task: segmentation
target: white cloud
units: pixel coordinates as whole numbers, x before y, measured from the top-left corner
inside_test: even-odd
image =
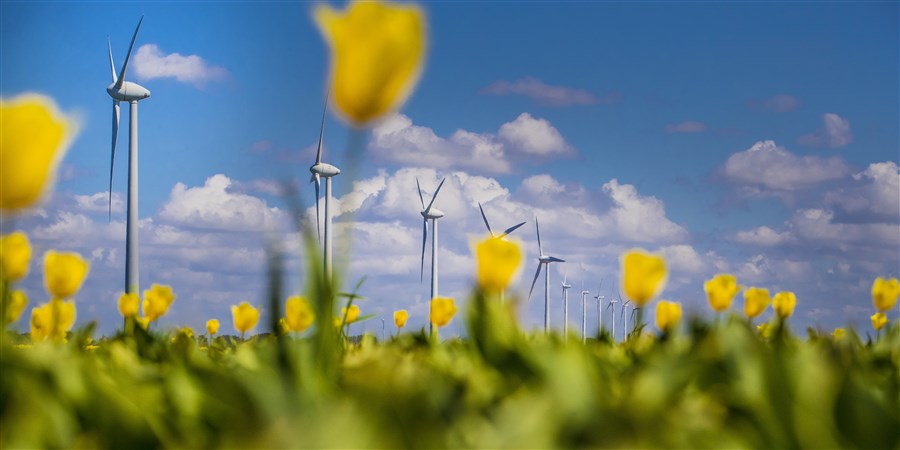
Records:
[[[222,80],[228,76],[228,71],[224,68],[212,65],[197,55],[191,55],[185,56],[178,53],[164,54],[156,44],[145,44],[140,47],[134,56],[133,66],[135,75],[140,79],[145,80],[160,78],[174,78],[180,82],[192,84],[198,87],[204,86],[207,82]]]
[[[549,85],[534,77],[526,77],[513,82],[502,80],[494,83],[482,89],[480,93],[496,95],[521,95],[535,100],[544,105],[556,106],[593,105],[600,101],[592,94],[585,90],[566,87]]]
[[[769,247],[781,245],[789,242],[793,240],[792,236],[787,232],[778,232],[767,226],[761,226],[754,229],[746,231],[739,231],[732,237],[736,241],[745,244],[765,246]]]
[[[842,178],[850,172],[850,166],[842,159],[837,157],[823,158],[812,156],[798,156],[778,146],[771,140],[756,142],[750,149],[730,155],[722,170],[726,179],[733,183],[778,191],[792,191],[802,189],[825,182]]]
[[[697,121],[686,121],[681,123],[673,124],[669,124],[665,126],[664,130],[668,133],[697,133],[706,131],[706,126],[704,123]]]
[[[801,136],[798,140],[799,144],[814,146],[828,146],[834,148],[843,147],[850,144],[853,138],[850,126],[849,121],[833,113],[827,113],[823,115],[823,127],[815,132],[807,135]]]
[[[91,195],[74,195],[74,199],[79,209],[89,212],[106,212],[110,211],[110,204],[112,212],[120,212],[124,211],[124,200],[121,194],[117,193],[113,193],[111,199],[108,192],[99,192]]]
[[[685,229],[669,220],[666,216],[663,202],[655,197],[641,197],[633,185],[624,184],[620,185],[617,180],[613,179],[603,185],[603,191],[613,200],[615,207],[608,213],[620,235],[636,242],[678,241],[686,238],[688,233]]]
[[[233,182],[226,175],[218,174],[208,178],[202,187],[189,188],[182,183],[175,184],[167,201],[161,208],[160,217],[172,223],[184,226],[218,230],[264,230],[276,224],[284,215],[278,208],[269,208],[264,200],[249,195],[231,192],[229,188]]]
[[[852,186],[833,190],[826,194],[826,203],[842,213],[842,218],[848,221],[883,221],[891,223],[900,223],[900,172],[896,163],[892,161],[878,163],[870,164],[866,170],[853,175],[856,184]]]
[[[544,119],[535,118],[527,113],[523,113],[512,122],[507,123],[501,126],[498,133],[501,139],[509,143],[514,147],[530,155],[546,156],[556,154],[571,154],[575,151],[567,144],[557,129]]]

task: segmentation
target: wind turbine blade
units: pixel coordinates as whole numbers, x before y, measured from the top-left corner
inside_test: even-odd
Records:
[[[541,271],[541,268],[543,264],[539,262],[531,287],[529,293],[528,300],[531,296],[533,292],[534,287],[539,276]]]
[[[478,205],[485,224],[489,232],[492,237],[496,237],[495,236],[490,226],[482,207],[481,203],[479,201]]]
[[[141,26],[144,16],[142,16],[137,26],[135,31],[125,60],[122,67],[115,85],[116,89],[120,89],[124,81],[125,74],[136,39],[136,37]]]
[[[566,284],[567,280],[567,270],[564,275],[564,279],[563,284]]]
[[[423,211],[425,211],[425,205],[422,193],[418,179],[416,178],[417,187],[418,193],[422,207]]]
[[[328,94],[326,92],[325,106],[324,104],[321,123],[316,160],[316,164],[320,164],[322,161],[322,146],[324,130],[325,118],[326,118],[328,98]]]
[[[111,49],[111,43],[108,35],[108,45],[109,55],[110,65],[112,77],[112,83],[116,83],[118,78],[117,77],[114,64],[113,57]]]
[[[535,216],[536,229],[537,233],[537,237],[539,248],[540,255],[543,256],[543,254],[540,236],[538,219]]]
[[[316,206],[316,214],[317,234],[319,242],[321,243],[321,239],[320,208],[320,177],[318,173],[312,173],[310,181],[315,183],[315,192],[316,196],[315,200]]]
[[[510,234],[510,233],[514,231],[525,224],[527,222],[523,222],[506,229],[499,237],[504,237]]]
[[[426,246],[428,230],[427,223],[427,219],[423,219],[423,230],[422,247],[421,256],[420,279],[421,283],[424,279],[424,255]]]
[[[112,120],[112,129],[111,152],[109,187],[109,213],[108,220],[111,221],[111,205],[112,189],[114,166],[115,150],[116,146],[120,113],[120,107],[118,99],[113,101]]]
[[[566,262],[565,260],[555,257],[551,256],[547,259],[551,262]]]
[[[432,206],[435,201],[438,194],[441,188],[446,180],[444,177],[433,195],[431,200],[427,207],[428,208],[425,208],[426,212],[430,210]]]

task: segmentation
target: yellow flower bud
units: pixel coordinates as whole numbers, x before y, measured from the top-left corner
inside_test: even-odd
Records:
[[[206,322],[206,329],[208,334],[211,335],[217,334],[219,329],[220,324],[218,320],[216,319],[211,319]]]
[[[47,251],[44,257],[44,276],[45,286],[48,292],[55,298],[63,299],[73,297],[79,290],[89,270],[89,262],[83,259],[78,253],[70,252],[58,253],[54,251]]]
[[[139,311],[140,300],[137,294],[133,293],[122,293],[119,298],[118,303],[119,312],[125,318],[137,315]]]
[[[770,295],[768,289],[752,287],[744,290],[744,301],[745,299],[744,311],[747,317],[752,319],[764,312],[771,302]]]
[[[52,319],[50,316],[50,311],[46,304],[38,307],[33,307],[30,322],[30,336],[32,341],[36,343],[44,341],[50,335],[52,324]]]
[[[361,126],[398,108],[405,100],[415,85],[419,77],[426,48],[426,28],[422,12],[415,6],[383,3],[376,1],[353,1],[344,12],[339,12],[324,4],[314,9],[314,19],[331,50],[331,68],[330,83],[337,109],[355,126]]]
[[[878,331],[884,327],[888,322],[886,314],[882,312],[879,312],[871,316],[871,320],[873,328]]]
[[[1,237],[0,238],[0,277],[8,281],[13,282],[17,281],[25,277],[28,273],[32,250],[27,235],[21,231],[17,231]]]
[[[349,324],[355,322],[358,318],[360,314],[360,308],[356,305],[351,305],[348,311],[347,307],[342,308],[342,312],[341,314],[342,318],[346,317],[345,322]]]
[[[76,317],[76,308],[74,303],[57,299],[52,299],[49,303],[32,309],[31,326],[31,337],[33,342],[41,342],[49,338],[57,342],[64,342],[66,339],[66,333],[73,327]]]
[[[771,336],[772,331],[772,327],[767,323],[764,323],[757,325],[757,331],[761,337],[765,339],[769,339]]]
[[[241,302],[239,305],[230,307],[233,315],[234,328],[243,335],[243,334],[252,329],[257,325],[259,318],[259,311],[247,302]]]
[[[302,332],[308,329],[314,323],[315,317],[315,313],[312,307],[304,297],[300,296],[292,296],[287,299],[285,306],[285,321],[289,330],[295,332]],[[358,307],[357,314],[358,316]]]
[[[660,292],[664,287],[667,275],[665,260],[660,256],[647,253],[641,250],[632,250],[625,253],[622,258],[622,286],[625,293],[637,307],[642,307]]]
[[[773,308],[779,318],[786,319],[792,315],[796,304],[796,295],[792,292],[786,291],[784,292],[780,292],[775,295],[773,299]]]
[[[728,309],[731,305],[734,296],[740,291],[741,287],[734,276],[729,274],[719,274],[704,283],[704,289],[707,295],[709,303],[713,310],[720,312]]]
[[[457,311],[457,308],[452,298],[436,297],[431,302],[430,322],[438,327],[444,327],[451,321]]]
[[[896,278],[886,279],[879,277],[873,282],[872,291],[873,305],[880,311],[887,311],[893,308],[900,293],[900,281]]]
[[[6,315],[6,322],[7,324],[16,322],[25,308],[28,302],[28,300],[24,292],[19,290],[11,292],[10,301],[7,306]]]
[[[846,334],[846,330],[843,328],[837,328],[833,331],[832,335],[835,340],[842,339]]]
[[[144,298],[143,303],[143,314],[146,319],[151,322],[158,320],[161,316],[165,315],[176,297],[173,292],[171,286],[163,285],[153,284],[150,290],[145,290],[143,294]]]
[[[520,267],[522,259],[522,253],[520,245],[500,238],[489,237],[477,244],[475,251],[477,263],[477,281],[481,289],[490,293],[498,293],[507,288],[511,280]]]
[[[670,331],[675,327],[682,317],[682,308],[680,303],[665,301],[661,301],[657,303],[655,317],[657,327],[662,331]]]
[[[144,330],[148,330],[149,325],[151,321],[149,317],[138,317],[135,319],[137,324]]]
[[[398,329],[404,327],[408,319],[408,312],[405,310],[399,310],[395,311],[393,315],[395,324]]]
[[[59,113],[52,99],[34,94],[26,94],[8,101],[0,99],[0,187],[0,209],[11,212],[27,208],[39,202],[52,188],[58,165],[64,155],[76,127],[72,120]]]

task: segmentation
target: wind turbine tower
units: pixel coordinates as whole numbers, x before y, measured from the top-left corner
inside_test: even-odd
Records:
[[[616,332],[615,309],[615,304],[618,302],[613,298],[611,298],[607,308],[612,308],[611,319],[611,327],[613,342],[616,342]]]
[[[340,173],[340,169],[330,164],[322,162],[324,125],[327,108],[327,93],[323,112],[315,164],[309,168],[311,175],[310,182],[315,183],[316,199],[316,211],[317,233],[319,229],[320,178],[325,178],[324,231],[324,247],[323,251],[324,269],[327,280],[331,280],[332,268],[332,241],[331,224],[332,220],[330,204],[332,195],[332,177],[336,176]]]
[[[535,219],[539,250],[538,265],[529,294],[529,300],[532,294],[536,282],[541,272],[542,266],[546,265],[547,267],[545,271],[545,292],[544,325],[545,333],[549,333],[550,319],[550,311],[549,307],[550,301],[550,278],[549,265],[554,262],[565,262],[565,261],[557,257],[545,255],[543,251],[540,238],[539,225],[537,217]]]
[[[581,292],[582,298],[582,329],[581,331],[583,339],[583,343],[586,343],[586,296],[589,295],[589,291],[585,290],[584,291],[584,287]],[[599,306],[598,309],[599,311]]]
[[[138,112],[137,106],[139,101],[150,97],[150,91],[136,83],[125,81],[126,70],[131,56],[137,35],[143,20],[143,15],[136,28],[125,60],[118,75],[116,73],[111,48],[111,42],[108,38],[108,45],[112,82],[106,89],[108,94],[113,99],[111,155],[109,193],[109,216],[111,221],[111,199],[115,152],[120,114],[120,102],[125,101],[129,103],[129,151],[126,238],[126,264],[125,291],[129,293],[139,293],[138,244]]]
[[[423,280],[424,272],[424,257],[428,231],[428,220],[432,221],[433,234],[432,235],[432,256],[431,260],[432,264],[431,279],[431,295],[429,299],[429,309],[432,301],[438,294],[438,260],[437,256],[438,244],[438,233],[437,220],[444,217],[444,213],[433,206],[437,196],[446,179],[444,178],[435,191],[430,201],[426,207],[418,179],[416,180],[418,193],[423,210],[419,213],[423,216],[423,233],[420,276],[420,281]],[[429,319],[429,332],[432,333],[433,327]]]
[[[567,272],[561,285],[563,294],[564,314],[564,338],[567,342],[568,331],[568,291],[572,286],[567,284]]]

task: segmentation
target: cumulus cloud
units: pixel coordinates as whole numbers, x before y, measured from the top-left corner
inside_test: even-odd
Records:
[[[745,244],[764,246],[770,247],[784,244],[794,240],[789,232],[778,232],[767,226],[761,226],[751,230],[743,231],[739,231],[733,236],[733,240]]]
[[[124,212],[124,200],[122,195],[118,193],[113,193],[111,199],[108,192],[99,192],[91,195],[74,195],[74,199],[77,206],[82,210],[88,212],[106,212],[110,211],[110,204],[112,212]]]
[[[546,156],[557,154],[571,154],[575,151],[566,143],[559,131],[546,120],[532,117],[529,113],[523,113],[513,121],[502,125],[499,130],[499,137],[516,148],[529,155]]]
[[[480,93],[494,95],[518,95],[528,97],[543,105],[560,107],[580,105],[589,105],[610,102],[611,98],[599,99],[591,93],[585,90],[559,86],[549,85],[534,77],[526,77],[513,82],[501,80],[481,89]]]
[[[251,230],[262,231],[284,217],[284,213],[277,208],[269,208],[265,201],[256,197],[231,191],[232,180],[224,175],[218,174],[208,178],[202,187],[188,187],[182,183],[176,184],[160,211],[160,217],[169,222],[184,226],[220,230]]]
[[[793,191],[810,187],[828,181],[841,179],[850,173],[850,166],[840,157],[823,158],[812,156],[798,156],[778,146],[771,140],[756,142],[751,148],[731,155],[721,169],[726,180],[735,184],[777,191]]]
[[[825,199],[827,204],[839,213],[842,220],[847,221],[879,221],[891,223],[900,223],[900,172],[896,163],[891,161],[870,164],[866,170],[853,175],[854,184],[850,186],[836,189],[827,193]]]
[[[139,48],[133,58],[132,66],[135,74],[139,79],[146,80],[161,78],[174,78],[180,82],[191,84],[198,87],[202,87],[210,81],[218,81],[226,78],[229,73],[225,68],[212,65],[196,54],[185,56],[178,53],[165,54],[156,44],[145,44]]]
[[[697,121],[686,121],[681,123],[673,124],[669,124],[665,126],[664,130],[668,133],[697,133],[706,131],[706,126],[704,123]]]
[[[665,208],[662,201],[654,197],[648,197],[640,196],[633,185],[619,184],[615,178],[603,185],[603,190],[613,201],[615,206],[609,213],[611,220],[615,224],[620,235],[636,242],[676,241],[686,239],[688,232],[682,227],[666,218]]]
[[[852,142],[853,136],[850,127],[849,121],[833,113],[827,113],[823,115],[823,127],[813,133],[802,136],[797,140],[799,144],[811,146],[827,146],[833,148],[844,147]]]

